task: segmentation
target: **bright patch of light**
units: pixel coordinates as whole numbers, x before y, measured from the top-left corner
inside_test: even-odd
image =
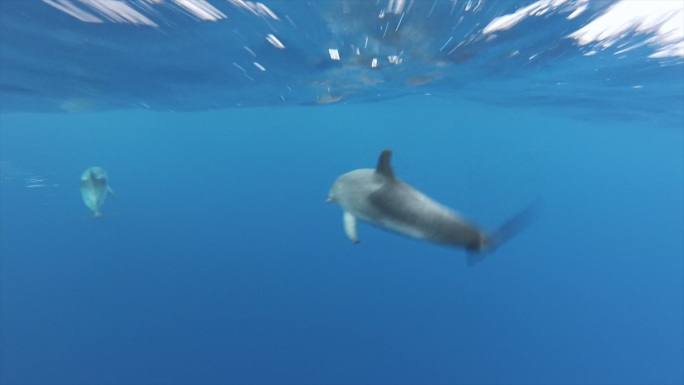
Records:
[[[279,20],[279,17],[271,10],[265,5],[259,2],[255,2],[242,0],[227,0],[232,4],[237,7],[247,10],[255,15],[260,16],[267,16],[273,18],[271,19]]]
[[[97,17],[75,6],[71,1],[67,0],[43,0],[43,2],[71,16],[76,18],[81,21],[91,23],[102,23],[103,21]]]
[[[266,6],[264,4],[260,3],[256,3],[257,6],[259,10],[258,13],[260,13],[269,16],[274,19],[277,20],[279,20],[278,16]]]
[[[468,2],[465,7],[464,9],[466,12],[471,10],[474,12],[478,11],[483,2],[483,0],[478,0],[477,5],[476,3],[473,7],[473,2],[472,0],[468,0]]]
[[[211,5],[204,0],[174,0],[178,5],[182,7],[201,20],[208,21],[214,21],[226,18],[226,15],[221,12]]]
[[[138,2],[114,0],[43,0],[43,2],[83,22],[100,23],[105,21],[158,27],[157,23],[141,12],[145,11],[154,15],[153,6],[159,6],[165,3],[160,0],[148,0],[144,2]],[[169,0],[185,10],[190,15],[202,21],[214,21],[225,19],[226,15],[204,0]]]
[[[388,0],[387,12],[397,14],[401,14],[403,11],[406,4],[406,0]]]
[[[399,56],[395,55],[390,55],[389,57],[388,55],[388,60],[391,64],[395,64],[396,65],[401,64],[402,60],[403,59]]]
[[[82,0],[83,3],[98,11],[107,18],[116,23],[127,23],[140,25],[157,26],[154,22],[134,9],[128,4],[123,2],[111,0]]]
[[[85,6],[109,20],[116,23],[127,23],[139,25],[145,25],[157,27],[157,24],[144,15],[133,8],[126,2],[111,0],[80,0],[81,6]],[[80,20],[86,22],[102,22],[103,20],[87,11],[80,8],[71,0],[43,0],[43,2]]]
[[[579,45],[595,44],[600,48],[608,48],[631,34],[648,34],[652,36],[647,39],[646,43],[656,46],[656,52],[650,55],[651,58],[677,57],[684,57],[684,1],[678,0],[620,0],[603,14],[569,36],[578,41]],[[512,13],[495,18],[482,30],[483,34],[490,34],[511,28],[530,16],[541,16],[562,7],[559,12],[571,12],[566,19],[573,19],[587,10],[588,0],[539,0]]]
[[[579,7],[574,11],[566,18],[569,20],[571,20],[575,18],[585,11],[587,9],[587,5],[585,4]]]
[[[503,30],[509,29],[517,24],[524,19],[530,16],[539,16],[557,8],[567,2],[569,0],[540,0],[528,6],[518,10],[512,14],[501,16],[494,19],[483,29],[483,34],[488,34]]]
[[[340,60],[339,51],[336,49],[329,49],[328,51],[331,59],[334,60]]]
[[[284,49],[285,47],[285,45],[278,39],[272,34],[268,34],[266,38],[266,40],[270,43],[275,47],[280,49]]]
[[[577,40],[580,45],[595,43],[604,48],[609,47],[629,33],[653,34],[646,42],[660,47],[650,57],[654,58],[671,57],[684,57],[684,1],[622,0],[614,5],[604,14],[569,36]]]

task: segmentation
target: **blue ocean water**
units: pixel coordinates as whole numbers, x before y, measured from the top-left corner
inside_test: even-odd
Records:
[[[263,2],[279,19],[236,2],[82,2],[77,1],[0,2],[0,384],[100,384],[357,383],[428,384],[676,384],[684,382],[684,66],[680,56],[651,57],[659,46],[643,43],[654,35],[635,33],[604,49],[580,45],[566,36],[610,10],[617,2],[589,2],[588,10],[571,20],[568,15],[585,2],[565,2],[492,37],[481,37],[492,20],[540,2],[373,1]],[[345,237],[340,207],[324,203],[333,180],[347,171],[375,166],[379,153],[390,147],[396,176],[490,230],[532,201],[544,202],[537,220],[475,267],[465,267],[466,252],[405,238],[361,223],[358,246]],[[90,166],[104,166],[117,198],[105,201],[102,218],[94,219],[80,197],[80,174]],[[96,4],[126,4],[157,25],[115,21],[122,16]],[[207,6],[226,16],[210,22],[181,4]],[[271,33],[285,45],[284,50],[263,38]],[[329,57],[328,46],[339,50],[341,61]],[[386,64],[394,51],[402,62]],[[375,54],[380,60],[377,69],[368,64]]]

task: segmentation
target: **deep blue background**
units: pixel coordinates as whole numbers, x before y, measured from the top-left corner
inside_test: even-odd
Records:
[[[135,111],[83,114],[0,114],[0,154],[5,164],[0,197],[0,380],[3,384],[170,383],[677,383],[684,381],[684,272],[684,135],[681,129],[652,127],[647,124],[566,119],[539,108],[495,108],[466,101],[413,97],[380,103],[318,107],[246,109],[184,114]],[[490,229],[527,203],[542,196],[545,207],[537,222],[474,269],[465,267],[465,253],[404,238],[361,224],[361,244],[353,245],[343,234],[341,209],[323,202],[335,177],[354,168],[372,167],[383,148],[393,148],[396,175]],[[96,164],[107,169],[118,199],[106,201],[101,219],[91,219],[78,191],[81,171]],[[40,174],[49,186],[29,189],[22,178]]]

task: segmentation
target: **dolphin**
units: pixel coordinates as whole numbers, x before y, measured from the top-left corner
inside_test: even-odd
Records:
[[[335,180],[326,201],[337,203],[344,212],[343,217],[344,229],[351,242],[359,243],[357,232],[357,219],[361,220],[381,228],[390,230],[409,237],[444,245],[463,248],[468,251],[468,266],[472,265],[483,259],[485,251],[491,250],[521,230],[529,221],[534,210],[533,206],[528,207],[509,220],[493,233],[486,233],[456,212],[437,202],[396,177],[390,163],[392,150],[385,150],[380,154],[376,169],[357,169],[342,175]]]
[[[93,211],[95,217],[99,217],[102,215],[99,210],[104,203],[108,193],[115,199],[114,191],[108,186],[107,177],[107,173],[102,167],[90,167],[84,171],[81,177],[81,192],[84,203],[89,209]]]

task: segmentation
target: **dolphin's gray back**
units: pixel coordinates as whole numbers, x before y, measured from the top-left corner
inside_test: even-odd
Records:
[[[462,246],[471,249],[479,248],[483,236],[477,228],[446,207],[439,204],[410,186],[397,179],[388,178],[382,187],[368,195],[369,204],[384,214],[381,218],[374,218],[386,227],[402,232],[407,232],[416,237],[439,243]]]

